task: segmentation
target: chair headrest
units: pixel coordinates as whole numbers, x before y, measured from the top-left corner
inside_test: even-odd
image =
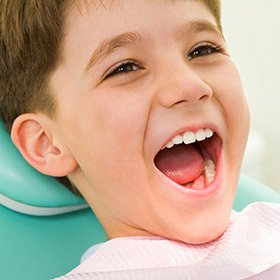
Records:
[[[71,192],[54,178],[40,174],[25,161],[11,140],[9,135],[5,130],[3,122],[0,119],[0,204],[19,212],[32,215],[46,216],[66,213],[83,209],[88,207],[85,201]]]

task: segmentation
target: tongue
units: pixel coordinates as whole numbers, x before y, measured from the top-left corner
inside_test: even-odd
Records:
[[[170,149],[165,149],[158,153],[155,159],[155,163],[159,170],[172,180],[177,183],[182,185],[193,181],[199,177],[203,171],[204,167],[204,161],[202,156],[199,150],[193,145],[187,145],[181,144],[183,145],[176,145]]]

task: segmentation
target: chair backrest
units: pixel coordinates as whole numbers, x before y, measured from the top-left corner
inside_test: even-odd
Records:
[[[106,240],[105,233],[93,213],[88,208],[84,200],[74,195],[70,192],[56,180],[38,173],[26,163],[12,143],[9,136],[4,129],[3,125],[0,120],[0,240],[0,279],[7,280],[36,280],[53,278],[64,274],[77,265],[83,252],[92,245]],[[239,184],[239,188],[234,206],[235,210],[240,210],[248,204],[256,200],[280,202],[280,194],[242,174]]]
[[[79,263],[79,259],[83,252],[94,243],[105,241],[105,234],[100,224],[83,199],[73,194],[55,179],[41,174],[27,164],[11,141],[0,119],[0,279],[6,280],[17,279],[49,279],[69,271]]]

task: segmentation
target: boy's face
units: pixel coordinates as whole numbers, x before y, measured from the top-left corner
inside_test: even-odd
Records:
[[[223,233],[227,225],[234,197],[247,136],[249,123],[247,107],[243,94],[239,76],[225,49],[225,43],[217,28],[214,17],[199,1],[177,1],[147,0],[135,1],[124,0],[120,1],[109,1],[103,5],[89,4],[73,5],[66,20],[65,39],[62,47],[63,59],[51,79],[51,86],[55,92],[58,105],[57,115],[53,121],[53,129],[62,139],[77,161],[79,167],[69,176],[81,191],[101,221],[109,238],[132,235],[157,235],[189,243],[201,243],[214,239]],[[177,145],[158,153],[175,135],[211,128],[215,133],[209,140],[187,145]],[[215,175],[213,182],[207,172]],[[186,133],[185,139],[191,138],[191,133]],[[212,166],[205,172],[205,164]]]

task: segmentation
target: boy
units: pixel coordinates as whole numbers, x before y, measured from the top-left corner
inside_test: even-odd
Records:
[[[218,262],[210,262],[197,269],[199,263],[182,256],[180,250],[195,255],[204,246],[219,248],[219,243],[232,241],[229,224],[238,225],[230,216],[249,128],[249,116],[247,106],[238,74],[227,52],[220,21],[220,1],[192,0],[86,1],[1,1],[1,116],[10,130],[13,141],[29,164],[42,173],[61,178],[83,195],[100,221],[110,241],[105,246],[105,256],[100,249],[72,273],[122,270],[129,271],[134,265],[140,269],[147,268],[147,264],[138,266],[143,255],[135,253],[138,239],[148,245],[148,263],[162,268],[179,262],[181,266],[194,265],[187,271],[200,280],[202,270],[210,271]],[[239,279],[251,276],[253,272],[260,273],[275,266],[280,258],[279,251],[272,250],[268,256],[264,254],[263,266],[257,265],[251,258],[248,266],[236,265],[234,256],[218,265],[230,268],[226,279]],[[124,268],[107,264],[102,257],[119,256],[120,248],[126,248],[125,255],[129,257]],[[169,256],[170,252],[163,253],[163,262],[155,263],[156,250],[164,250],[169,246],[181,257],[177,260]],[[271,205],[261,207],[266,219],[275,207],[279,219],[279,207]],[[206,256],[197,255],[197,260],[205,262]],[[131,266],[125,266],[132,257],[136,256]],[[276,245],[279,241],[273,233],[272,240]]]

